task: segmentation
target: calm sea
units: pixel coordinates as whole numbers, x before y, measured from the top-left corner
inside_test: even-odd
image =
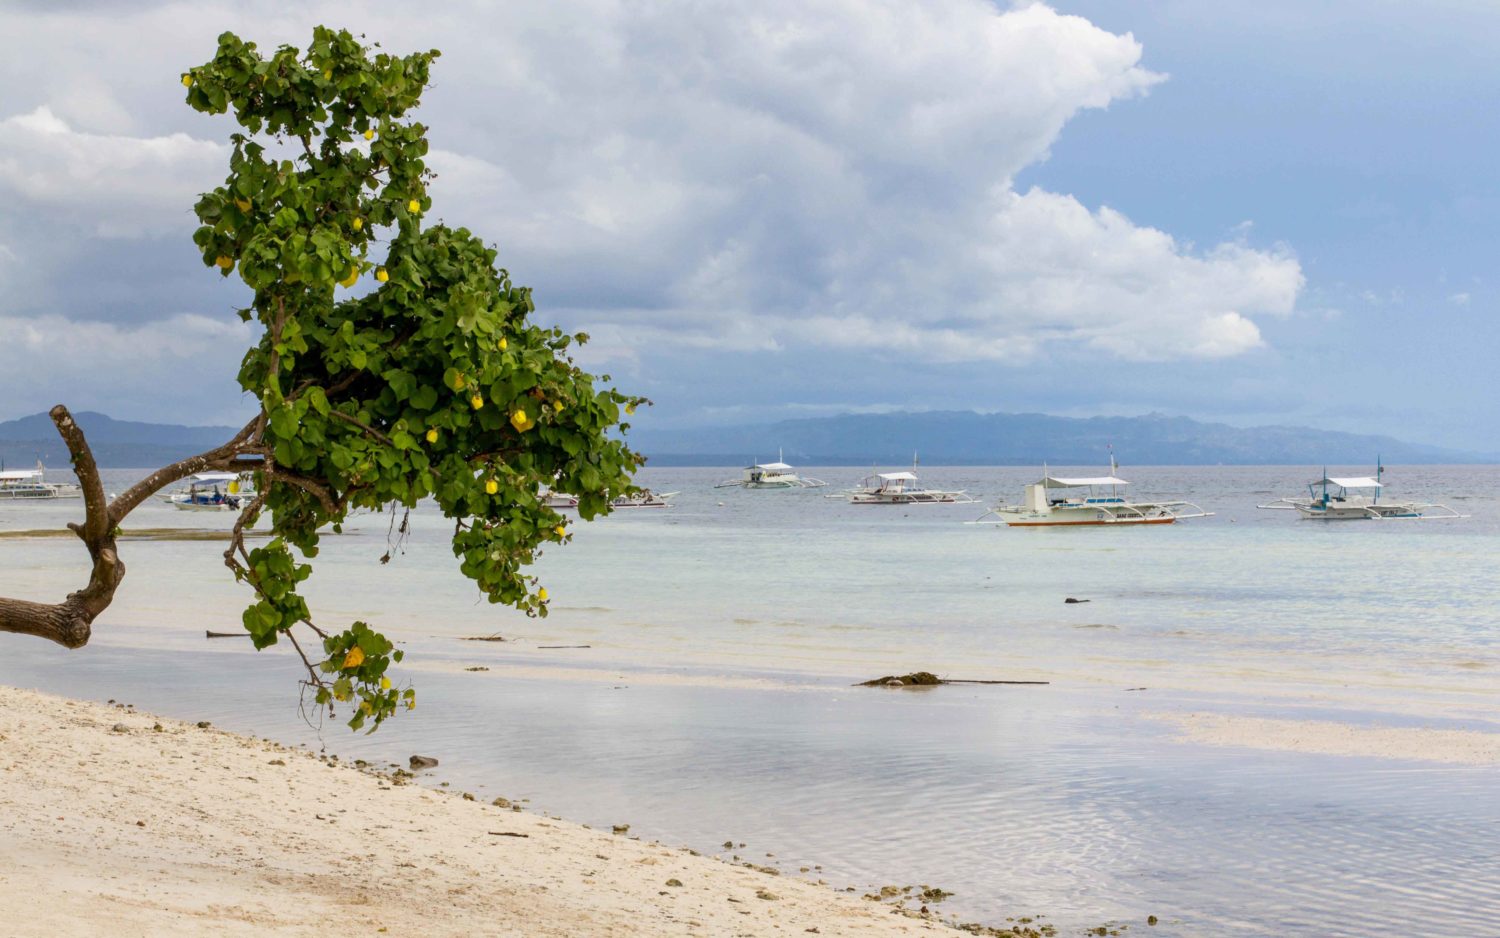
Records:
[[[1162,527],[1029,530],[964,525],[986,506],[859,507],[823,497],[864,474],[852,468],[805,468],[830,489],[751,492],[711,488],[737,469],[647,469],[642,483],[679,494],[670,510],[635,510],[577,527],[574,544],[550,549],[536,567],[554,599],[544,622],[488,605],[458,573],[437,511],[417,509],[409,539],[393,539],[390,515],[366,515],[324,546],[309,593],[316,616],[329,626],[364,617],[404,641],[422,706],[368,739],[302,722],[288,654],[248,652],[237,640],[205,641],[203,629],[234,630],[246,595],[230,581],[214,542],[126,542],[128,578],[87,649],[71,653],[19,637],[5,639],[0,681],[136,705],[349,755],[402,761],[415,750],[443,759],[437,779],[476,793],[530,799],[534,808],[714,853],[728,839],[741,858],[854,886],[933,884],[956,893],[942,908],[969,920],[1044,913],[1066,929],[1159,916],[1156,934],[1500,934],[1500,769],[1185,745],[1149,714],[1189,710],[1500,731],[1500,467],[1399,467],[1386,473],[1389,497],[1441,501],[1472,517],[1456,521],[1319,524],[1254,505],[1300,491],[1323,467],[1125,467],[1135,495],[1188,497],[1215,516]],[[75,542],[0,539],[0,593],[51,600],[82,583],[85,555]],[[1035,469],[923,467],[925,484],[1016,502]],[[959,678],[1045,680],[1046,686],[952,686],[924,692],[849,688],[853,680],[920,669]],[[0,531],[56,527],[82,510],[78,504],[0,505]],[[233,519],[150,504],[126,525],[228,528]],[[142,473],[114,471],[108,486],[118,491]],[[499,632],[504,644],[459,641]]]

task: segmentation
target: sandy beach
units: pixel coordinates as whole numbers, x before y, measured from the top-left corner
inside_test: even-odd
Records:
[[[912,935],[955,932],[862,897],[607,832],[390,780],[280,745],[137,711],[0,687],[0,920],[12,936],[209,934],[220,935],[311,935],[338,932],[446,935]]]

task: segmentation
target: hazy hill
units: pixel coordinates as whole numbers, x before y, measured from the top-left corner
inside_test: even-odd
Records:
[[[769,424],[677,430],[633,429],[630,442],[657,465],[741,465],[752,459],[770,460],[781,448],[789,461],[803,465],[905,465],[916,450],[925,464],[1036,465],[1104,465],[1108,459],[1108,444],[1126,464],[1288,464],[1293,465],[1372,464],[1378,455],[1388,463],[1500,462],[1500,457],[1406,443],[1390,438],[1281,426],[1243,428],[1166,416],[1070,418],[1036,414],[980,414],[972,412],[923,412],[799,419]],[[211,447],[230,438],[237,428],[176,426],[115,420],[102,414],[85,412],[74,415],[86,433],[101,467],[146,468],[164,464]],[[66,468],[68,455],[46,414],[0,423],[0,460],[12,468],[30,467],[40,457],[48,467]]]
[[[1460,452],[1379,437],[1284,426],[1245,428],[1165,416],[1071,418],[1037,414],[981,414],[973,412],[926,412],[833,416],[750,426],[631,432],[632,443],[659,465],[690,464],[736,465],[751,459],[768,460],[782,448],[788,461],[802,465],[877,464],[894,466],[910,463],[915,450],[926,464],[1059,465],[1104,465],[1110,443],[1121,460],[1130,464],[1372,464],[1378,456],[1391,463],[1497,462],[1495,455]]]
[[[116,420],[96,412],[79,412],[73,416],[83,429],[100,466],[108,468],[150,468],[177,460],[212,447],[231,438],[238,428],[222,427],[191,427]],[[50,418],[45,414],[38,414],[0,423],[0,460],[9,468],[30,468],[39,458],[49,468],[64,469],[70,465],[68,454]]]

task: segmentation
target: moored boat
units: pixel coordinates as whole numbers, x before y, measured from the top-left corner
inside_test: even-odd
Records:
[[[998,506],[973,523],[1003,523],[1008,526],[1021,527],[1168,524],[1187,518],[1206,517],[1212,515],[1193,503],[1182,500],[1135,501],[1126,498],[1121,490],[1130,483],[1116,476],[1117,468],[1111,456],[1110,475],[1094,477],[1055,477],[1045,468],[1041,481],[1025,486],[1022,504],[1017,506]]]
[[[938,490],[923,487],[915,471],[918,462],[914,457],[912,470],[884,473],[873,473],[864,478],[857,487],[826,497],[847,499],[851,504],[864,505],[911,505],[972,503],[978,500],[961,490]]]
[[[610,501],[611,509],[630,508],[667,508],[672,507],[668,500],[679,492],[655,493],[648,489],[642,489],[632,495],[620,495]],[[542,497],[542,502],[546,507],[554,509],[577,509],[579,502],[579,497],[567,493],[547,492]]]
[[[793,471],[794,467],[784,462],[779,452],[777,461],[763,464],[758,463],[744,468],[742,478],[727,480],[717,484],[714,488],[741,487],[747,489],[784,489],[825,487],[827,483],[821,480],[810,478],[801,478]]]
[[[211,511],[239,510],[255,497],[252,477],[249,473],[217,472],[203,472],[187,477],[188,485],[186,489],[160,495],[162,499],[180,510]]]
[[[45,481],[45,468],[39,460],[35,469],[0,471],[0,500],[26,501],[82,498],[82,488],[74,483],[58,483]]]
[[[1411,501],[1381,501],[1384,467],[1377,459],[1376,477],[1331,477],[1325,469],[1322,478],[1308,484],[1308,495],[1304,497],[1288,497],[1256,506],[1261,509],[1295,510],[1303,520],[1441,520],[1467,517],[1446,505]]]

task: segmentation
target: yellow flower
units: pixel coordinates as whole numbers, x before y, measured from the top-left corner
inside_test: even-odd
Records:
[[[477,393],[471,396],[470,401],[472,406],[475,410],[482,408],[484,401],[483,397]]]
[[[361,648],[355,646],[348,651],[341,667],[345,669],[357,668],[365,661],[365,655]]]
[[[554,532],[556,533],[558,537],[562,537],[566,535],[566,529],[564,525],[559,524],[554,528]]]
[[[625,409],[626,414],[632,414],[635,412],[636,408],[634,404],[628,404]]]
[[[368,141],[373,140],[375,133],[373,129],[368,129],[364,131],[363,137]]]
[[[368,701],[362,701],[359,708],[366,716],[371,715],[373,711],[371,705]]]
[[[409,213],[414,214],[420,213],[421,209],[421,202],[416,199],[411,199],[407,204],[407,206]]]
[[[357,267],[351,267],[345,278],[339,281],[340,285],[350,289],[357,281],[359,276],[359,271]]]
[[[484,487],[487,494],[494,495],[498,492],[498,482],[492,479],[491,480],[487,480]]]
[[[357,232],[363,229],[363,221],[362,217],[355,217],[351,224],[352,229]]]
[[[503,351],[508,347],[508,342],[506,338],[502,336],[498,342],[498,348]]]
[[[564,409],[564,405],[561,401],[552,403],[552,408],[555,414],[561,414]]]
[[[384,690],[389,690],[391,686],[391,680],[387,677],[382,677],[380,681],[380,687]]]
[[[428,443],[434,443],[438,442],[439,436],[439,431],[435,428],[431,428],[426,433],[426,439]]]
[[[549,597],[548,592],[544,586],[537,591],[537,599],[541,602],[546,602]]]
[[[521,409],[517,409],[511,413],[510,421],[515,428],[520,432],[524,432],[530,429],[534,426],[534,420]]]
[[[234,261],[231,257],[224,255],[219,255],[215,262],[218,267],[224,270],[230,270],[234,265]]]
[[[190,88],[194,82],[193,76],[188,73],[184,73],[181,77],[181,81],[184,87]]]
[[[375,276],[376,280],[383,283],[389,281],[389,274],[385,267],[378,267]]]
[[[249,212],[252,206],[251,200],[245,199],[241,199],[237,198],[233,202],[241,212]]]

